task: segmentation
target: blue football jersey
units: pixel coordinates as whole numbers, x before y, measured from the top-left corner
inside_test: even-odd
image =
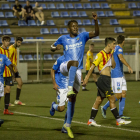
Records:
[[[59,45],[63,45],[63,50],[64,56],[66,61],[74,60],[79,62],[79,64],[78,68],[81,69],[82,69],[83,65],[83,60],[85,45],[89,38],[89,32],[83,32],[79,34],[76,37],[72,38],[71,39],[70,35],[64,35],[60,36],[56,42],[54,44],[55,46]]]
[[[55,71],[55,79],[56,83],[60,88],[61,89],[66,89],[68,86],[68,77],[64,76],[60,71],[60,67],[61,63],[65,61],[65,57],[64,56],[60,56],[62,57],[59,57],[56,61],[53,66],[53,68]]]
[[[114,59],[116,63],[116,65],[114,69],[111,69],[111,78],[114,78],[123,77],[123,64],[120,60],[118,56],[120,54],[124,55],[123,54],[123,49],[119,46],[118,45],[115,47],[114,54],[113,52]]]
[[[4,85],[3,71],[4,73],[5,66],[9,66],[11,63],[11,62],[6,55],[0,54],[0,83],[1,81]]]

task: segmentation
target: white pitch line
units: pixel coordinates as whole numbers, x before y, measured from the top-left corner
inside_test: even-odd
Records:
[[[19,114],[30,116],[42,118],[54,120],[61,121],[65,121],[63,119],[55,118],[48,117],[44,116],[41,116],[34,114],[25,113],[21,112],[15,112],[17,111],[14,112],[12,113]],[[136,130],[127,129],[121,128],[116,127],[118,126],[114,127],[106,126],[101,125],[101,127],[106,128],[113,129],[126,131],[131,132],[140,133],[140,131]],[[71,121],[74,123],[80,124],[87,125],[87,123],[75,121]]]

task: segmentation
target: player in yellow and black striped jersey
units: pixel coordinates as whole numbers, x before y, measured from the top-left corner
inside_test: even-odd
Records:
[[[94,44],[93,43],[89,45],[89,49],[86,55],[86,65],[85,63],[86,74],[86,76],[89,70],[92,65],[94,56],[93,55]],[[95,73],[93,72],[95,71],[92,72],[93,80],[96,84],[97,80],[97,77]],[[86,88],[86,86],[82,86],[82,91],[88,91]],[[83,80],[82,79],[82,81],[83,81]]]
[[[4,89],[5,97],[4,101],[5,105],[4,114],[9,115],[13,115],[13,113],[8,111],[8,109],[10,101],[10,90],[12,85],[13,87],[13,81],[12,76],[10,70],[6,65],[5,68],[3,75],[4,79]],[[5,35],[6,36],[2,36],[2,46],[0,48],[0,54],[4,54],[5,55],[9,58],[9,50],[7,49],[10,43],[10,39],[11,41],[10,37]]]
[[[23,40],[21,37],[16,37],[15,43],[9,47],[9,57],[12,63],[16,66],[17,66],[17,48],[19,48],[20,47]],[[25,103],[22,103],[19,99],[21,91],[21,90],[23,83],[21,77],[19,76],[19,72],[16,72],[15,75],[15,79],[17,83],[16,98],[15,102],[14,103],[14,104],[21,105],[25,105]]]
[[[84,81],[83,85],[86,85],[91,74],[95,67],[98,66],[99,72],[100,72],[100,76],[98,79],[97,83],[98,91],[96,100],[92,108],[90,119],[89,118],[88,125],[91,126],[100,126],[94,120],[97,114],[98,110],[98,109],[100,105],[104,99],[104,98],[108,98],[108,99],[110,102],[110,107],[111,111],[116,119],[116,125],[128,124],[132,122],[130,121],[126,121],[121,119],[119,115],[118,111],[115,104],[115,97],[113,92],[111,88],[111,82],[110,67],[115,68],[115,64],[116,66],[112,53],[113,55],[113,51],[112,51],[115,47],[115,39],[110,37],[105,39],[105,45],[106,47],[96,55],[95,59],[92,66],[91,67]]]

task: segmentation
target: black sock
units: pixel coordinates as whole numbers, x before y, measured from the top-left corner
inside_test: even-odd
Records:
[[[97,87],[97,82],[95,82],[95,83]]]
[[[21,89],[17,88],[16,96],[16,100],[19,100]]]
[[[90,119],[93,119],[94,121],[94,117],[95,118],[98,111],[99,110],[97,110],[93,108],[92,107]]]
[[[116,119],[119,119],[120,118],[117,108],[113,108],[112,110],[111,108],[111,111]]]
[[[8,109],[10,101],[10,93],[7,93],[6,92],[4,101],[5,105],[5,109]]]

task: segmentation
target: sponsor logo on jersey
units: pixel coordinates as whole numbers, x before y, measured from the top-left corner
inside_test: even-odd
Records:
[[[78,48],[82,46],[82,40],[81,42],[70,45],[66,45],[66,52],[69,48],[70,49]]]

